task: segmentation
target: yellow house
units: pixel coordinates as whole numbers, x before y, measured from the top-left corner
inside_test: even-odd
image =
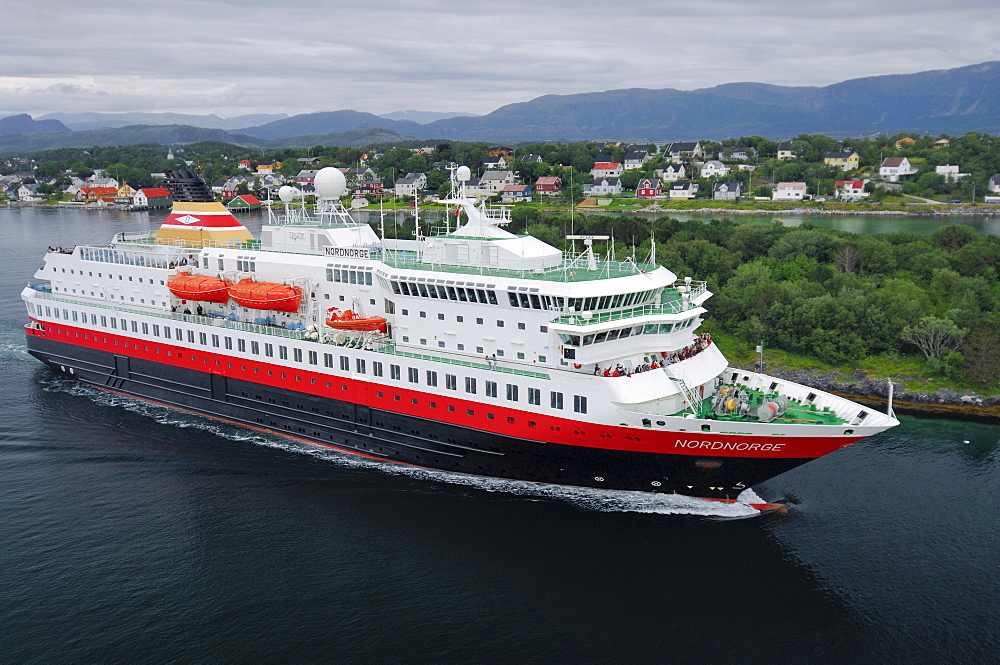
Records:
[[[118,188],[116,196],[122,198],[133,198],[137,190],[130,185],[126,181]]]
[[[853,151],[846,151],[844,152],[830,152],[825,155],[823,164],[840,167],[843,171],[856,170],[859,166],[859,155]]]
[[[912,147],[916,143],[915,139],[909,137],[905,137],[895,142],[896,149],[902,149],[906,147]]]

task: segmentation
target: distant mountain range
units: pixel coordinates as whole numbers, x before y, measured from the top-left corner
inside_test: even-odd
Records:
[[[408,111],[382,116],[350,110],[283,116],[243,116],[224,120],[215,116],[186,116],[174,114],[50,114],[36,121],[25,115],[0,119],[0,155],[50,148],[130,144],[144,142],[172,144],[206,140],[222,141],[255,147],[304,147],[317,144],[358,145],[410,140],[470,140],[498,142],[610,139],[639,140],[713,139],[759,134],[771,138],[787,138],[802,133],[820,133],[835,136],[857,136],[905,131],[959,134],[970,130],[1000,134],[1000,62],[989,62],[955,69],[855,79],[823,87],[791,87],[754,83],[732,83],[693,91],[633,89],[566,95],[548,95],[526,102],[507,105],[483,116],[466,116]],[[69,131],[73,127],[112,121],[133,118],[140,124],[109,129]],[[182,118],[186,121],[166,125],[151,120]]]
[[[187,125],[201,128],[230,130],[267,123],[286,118],[288,114],[264,114],[246,115],[223,119],[215,115],[198,115],[174,113],[153,113],[145,112],[123,113],[104,113],[83,112],[79,113],[51,113],[40,117],[38,121],[57,120],[73,131],[82,131],[126,127],[138,125]]]

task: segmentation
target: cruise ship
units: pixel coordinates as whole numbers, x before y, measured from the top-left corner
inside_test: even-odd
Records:
[[[317,207],[307,212],[288,187],[281,190],[258,239],[218,201],[197,174],[182,169],[165,174],[175,205],[157,232],[116,235],[109,244],[50,250],[22,294],[29,321],[25,326],[28,352],[55,370],[94,386],[370,458],[453,472],[563,485],[678,494],[732,502],[753,485],[898,424],[894,416],[814,388],[730,365],[710,336],[699,332],[711,293],[705,284],[652,262],[618,261],[594,249],[603,237],[572,236],[577,251],[564,252],[536,238],[509,232],[510,208],[481,205],[466,195],[469,168],[453,167],[450,211],[440,229],[418,229],[412,238],[395,239],[356,219],[339,203],[347,187],[341,170],[326,167],[316,175]]]

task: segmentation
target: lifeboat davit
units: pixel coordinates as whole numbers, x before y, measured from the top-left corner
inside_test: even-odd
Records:
[[[373,316],[369,317],[362,317],[350,310],[339,312],[338,308],[331,308],[330,313],[330,317],[326,322],[327,325],[335,329],[355,331],[376,331],[385,333],[387,329],[387,320],[382,317]]]
[[[250,279],[245,279],[230,287],[229,296],[237,303],[243,307],[260,310],[272,310],[293,313],[298,310],[303,293],[301,288],[293,285],[265,282],[257,282]]]
[[[229,299],[229,290],[232,285],[232,281],[216,277],[180,273],[169,278],[167,284],[168,288],[175,296],[184,300],[202,301],[223,304],[227,303]]]

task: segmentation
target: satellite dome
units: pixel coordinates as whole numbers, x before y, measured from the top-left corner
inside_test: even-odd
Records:
[[[288,185],[284,185],[279,188],[278,193],[279,198],[284,202],[288,203],[292,201],[294,197],[294,189]]]
[[[344,195],[347,188],[346,179],[343,173],[339,169],[332,167],[325,167],[317,172],[314,179],[314,186],[319,197],[325,199],[337,199]]]
[[[456,179],[462,182],[465,182],[471,179],[471,171],[468,167],[463,165],[459,167],[456,171]]]

